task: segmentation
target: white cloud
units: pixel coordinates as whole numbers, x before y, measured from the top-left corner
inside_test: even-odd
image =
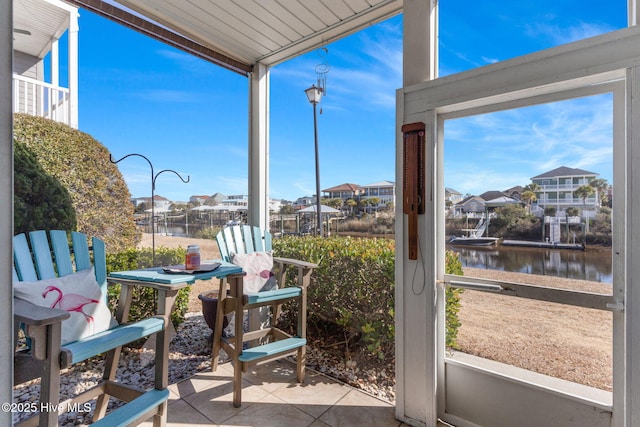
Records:
[[[488,64],[491,64],[499,62],[500,60],[496,58],[490,58],[483,56],[481,57],[484,62]]]
[[[526,25],[526,32],[528,36],[535,38],[543,36],[549,38],[557,45],[564,44],[596,36],[612,31],[614,28],[608,25],[604,25],[584,22],[580,21],[576,25],[564,27],[547,23],[540,22],[533,24]]]
[[[478,194],[488,190],[503,190],[514,185],[526,185],[531,177],[561,166],[584,169],[598,173],[605,179],[611,182],[612,166],[612,108],[610,95],[601,95],[489,114],[448,121],[445,125],[445,172],[447,185],[459,191]]]

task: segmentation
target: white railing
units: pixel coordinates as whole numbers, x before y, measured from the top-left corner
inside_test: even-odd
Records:
[[[590,181],[584,180],[579,181],[581,182],[575,183],[555,184],[551,184],[539,185],[540,189],[545,191],[564,190],[573,190],[583,185],[588,185]]]
[[[25,113],[35,116],[47,118],[55,121],[70,125],[70,100],[69,89],[57,86],[31,78],[13,74],[13,90],[14,112],[19,113]]]
[[[583,204],[587,206],[592,206],[598,204],[598,199],[594,197],[589,197],[583,202],[583,198],[573,198],[569,197],[563,198],[556,198],[554,199],[542,197],[537,199],[537,203],[540,204],[576,205],[582,206]]]

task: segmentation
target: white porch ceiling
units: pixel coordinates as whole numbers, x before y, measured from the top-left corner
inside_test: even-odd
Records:
[[[13,0],[14,44],[14,49],[42,59],[50,49],[51,40],[61,37],[69,26],[69,13],[77,13],[74,8],[60,1],[52,0]]]
[[[96,3],[102,3],[99,8],[107,16],[105,3],[128,8],[148,20],[185,38],[222,55],[247,67],[251,67],[258,62],[272,66],[336,40],[402,12],[402,0],[188,0],[119,0],[115,1],[85,0],[68,0],[78,6],[91,6],[96,10]],[[239,70],[236,65],[229,68]]]

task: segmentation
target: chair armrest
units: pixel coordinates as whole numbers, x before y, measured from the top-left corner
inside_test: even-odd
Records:
[[[50,308],[36,305],[22,299],[14,298],[14,319],[16,323],[22,323],[29,326],[44,326],[60,322],[70,317],[70,313],[66,311],[53,308]]]
[[[35,305],[27,301],[16,298],[14,298],[14,337],[17,337],[17,332],[18,324],[21,323],[25,325],[24,331],[26,336],[31,339],[31,353],[34,359],[41,361],[47,359],[48,351],[52,354],[57,355],[60,349],[60,341],[62,321],[70,317],[70,313],[66,311],[62,310]]]
[[[311,263],[304,261],[287,258],[275,257],[273,258],[274,262],[277,262],[301,268],[307,268],[311,269],[316,268],[319,266],[316,264]]]
[[[297,286],[303,289],[303,293],[306,293],[306,289],[310,284],[310,278],[313,271],[319,265],[304,261],[287,258],[273,257],[274,263],[278,266],[276,270],[277,272],[277,280],[279,284],[283,285],[287,283],[287,271],[291,269],[287,268],[287,267],[291,266],[296,268],[298,272],[297,282],[296,286]]]

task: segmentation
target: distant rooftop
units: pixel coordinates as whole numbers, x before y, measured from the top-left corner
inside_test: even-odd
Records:
[[[557,168],[539,175],[530,179],[549,178],[564,176],[572,176],[595,175],[600,175],[594,172],[591,172],[580,169],[572,168],[562,166]]]
[[[360,187],[359,185],[350,183],[346,183],[337,186],[322,190],[320,191],[325,192],[357,192],[357,191]]]

